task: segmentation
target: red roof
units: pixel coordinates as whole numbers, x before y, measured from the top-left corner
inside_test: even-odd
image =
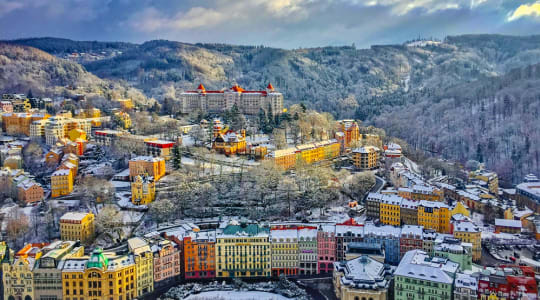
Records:
[[[199,84],[198,88],[196,89],[199,90],[203,90],[204,92],[205,88],[202,84]]]
[[[244,92],[245,90],[238,85],[236,85],[232,87],[231,90],[235,91],[236,92]]]
[[[342,223],[336,224],[337,225],[355,226],[363,226],[363,224],[359,224],[352,218],[349,219]]]
[[[272,90],[274,90],[274,88],[272,84],[270,82],[267,87],[267,89]]]

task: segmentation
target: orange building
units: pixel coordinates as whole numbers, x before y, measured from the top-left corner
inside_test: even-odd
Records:
[[[166,171],[166,167],[164,159],[160,157],[140,156],[129,161],[129,166],[130,180],[133,180],[137,175],[149,176],[153,177],[156,182],[158,180],[165,175]]]
[[[45,161],[48,166],[55,166],[59,164],[64,154],[62,150],[58,148],[52,148],[45,156]]]
[[[359,127],[356,121],[352,120],[339,120],[338,123],[339,130],[343,133],[342,138],[343,136],[343,145],[345,148],[349,148],[353,146],[359,139],[360,134],[359,133]]]
[[[30,126],[32,122],[44,119],[48,119],[49,115],[38,113],[6,113],[2,115],[2,126],[4,131],[9,135],[23,135],[30,136]]]
[[[216,240],[215,231],[201,231],[197,232],[191,232],[190,235],[183,238],[184,270],[185,279],[215,278],[216,274],[215,246]]]
[[[42,200],[44,196],[44,191],[41,185],[34,181],[35,180],[27,179],[17,185],[17,196],[18,200],[22,202],[27,204],[34,203],[38,202]]]
[[[87,141],[83,140],[75,140],[77,141],[67,143],[64,148],[64,151],[67,155],[67,153],[71,153],[76,155],[79,156],[83,155],[86,149],[86,147]]]

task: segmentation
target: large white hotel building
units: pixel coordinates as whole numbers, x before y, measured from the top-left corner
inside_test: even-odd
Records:
[[[242,114],[255,115],[259,113],[261,109],[268,111],[270,107],[272,114],[275,115],[282,112],[283,108],[283,95],[275,90],[270,83],[264,91],[248,91],[236,85],[228,89],[217,91],[207,91],[201,83],[196,91],[185,91],[180,95],[181,107],[181,113],[188,114],[197,111],[212,113],[218,113],[230,110],[236,104]]]

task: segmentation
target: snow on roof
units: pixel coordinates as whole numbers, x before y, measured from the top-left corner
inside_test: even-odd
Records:
[[[370,153],[374,151],[379,151],[379,148],[372,146],[367,146],[363,147],[356,148],[351,152],[356,153],[366,154]]]
[[[402,227],[401,233],[402,237],[404,235],[411,235],[418,236],[421,238],[422,238],[423,232],[423,226],[411,225],[406,225]]]
[[[447,273],[454,274],[458,269],[460,265],[447,259],[436,257],[430,257],[425,251],[419,250],[411,250],[406,253],[395,271],[394,275],[441,283],[446,284],[453,284],[453,278]]]
[[[400,237],[401,233],[401,228],[388,225],[376,226],[372,223],[366,223],[364,227],[365,236],[366,235],[376,236],[389,237],[389,236],[396,237]]]
[[[19,187],[25,190],[27,190],[34,186],[36,186],[40,187],[41,185],[31,179],[27,179],[25,180],[24,180],[18,184],[17,183],[17,187]]]
[[[67,169],[59,169],[61,170],[57,170],[50,176],[65,176],[69,175],[71,171]]]
[[[477,289],[478,284],[476,278],[468,274],[461,273],[457,273],[456,275],[455,286],[457,288],[464,288],[476,291]]]
[[[441,202],[433,201],[421,200],[419,204],[419,206],[437,208],[449,208],[448,205],[445,204]]]
[[[277,238],[280,239],[282,238],[287,239],[297,239],[298,237],[298,232],[296,228],[292,229],[272,229],[270,232],[270,237],[273,239]]]
[[[404,198],[401,202],[400,206],[401,208],[416,209],[418,207],[419,203],[419,201],[412,200]]]
[[[363,236],[364,234],[364,227],[362,226],[341,225],[336,225],[335,227],[336,231],[336,234],[340,234],[342,235],[346,233],[356,234],[358,236]]]
[[[136,255],[138,255],[141,253],[150,251],[150,247],[148,243],[143,239],[139,237],[134,237],[136,238],[132,238],[127,241],[129,249]]]
[[[187,234],[192,240],[193,241],[204,241],[215,242],[216,240],[216,234],[215,230],[206,230],[204,231],[200,231],[194,232],[196,231],[191,231]]]
[[[60,219],[60,221],[80,221],[85,217],[89,214],[88,213],[80,212],[66,212]]]
[[[533,213],[533,211],[526,207],[525,208],[524,210],[519,210],[515,209],[513,212],[514,217],[517,218],[521,218],[525,216],[527,216]]]
[[[85,270],[85,266],[88,259],[87,257],[83,257],[81,258],[71,259],[61,260],[60,262],[59,269],[62,269],[62,271],[71,272],[82,272]]]
[[[298,235],[301,239],[301,237],[308,238],[316,238],[317,236],[317,229],[311,228],[300,228],[302,229],[298,229]]]
[[[495,219],[495,226],[508,227],[517,228],[521,228],[522,226],[522,222],[519,220],[498,219],[497,219]]]
[[[412,186],[413,192],[418,193],[427,194],[431,194],[434,192],[434,188],[433,187],[419,184],[416,184]]]
[[[139,156],[129,160],[132,161],[139,161],[156,162],[163,161],[164,159],[160,157],[144,156]]]
[[[344,273],[344,276],[340,278],[343,285],[350,285],[355,288],[364,289],[370,289],[387,288],[389,282],[385,278],[386,271],[384,264],[366,255],[363,255],[359,257],[345,262],[335,262],[334,266],[336,270]]]
[[[384,194],[381,200],[381,203],[393,205],[401,205],[401,203],[404,198],[401,197],[397,195],[390,194],[386,194],[385,196]]]
[[[474,232],[472,233],[480,232],[480,228],[470,221],[459,221],[454,223],[454,231],[463,232]]]

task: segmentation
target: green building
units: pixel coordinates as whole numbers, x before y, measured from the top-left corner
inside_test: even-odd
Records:
[[[434,255],[437,257],[446,258],[450,260],[459,264],[461,270],[472,270],[472,244],[463,242],[459,239],[451,237],[442,237],[444,238],[439,238],[435,241],[434,250]]]
[[[394,273],[395,279],[394,299],[399,300],[415,300],[450,299],[452,296],[452,289],[456,273],[459,268],[459,264],[442,257],[431,257],[425,251],[419,250],[412,250],[406,253]]]

